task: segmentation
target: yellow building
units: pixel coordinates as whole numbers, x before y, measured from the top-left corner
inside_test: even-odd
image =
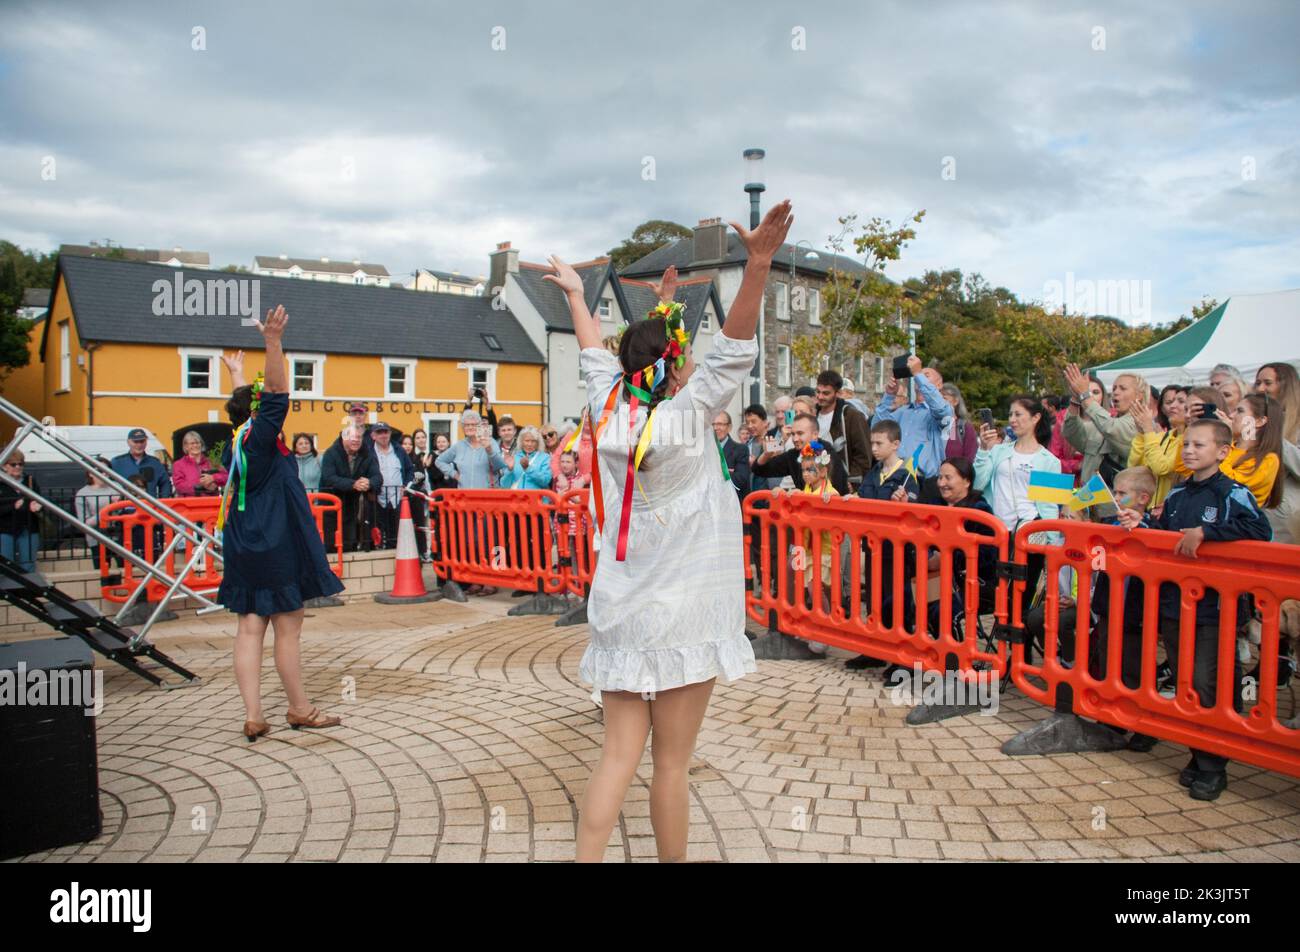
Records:
[[[41,405],[23,406],[36,417],[51,415],[59,425],[126,425],[147,427],[169,446],[173,433],[197,424],[227,422],[223,408],[232,386],[219,358],[223,351],[245,350],[247,377],[262,369],[261,336],[249,320],[282,303],[291,317],[283,339],[289,365],[292,405],[285,432],[314,434],[322,451],[335,437],[352,401],[367,403],[371,421],[383,420],[404,433],[421,427],[460,438],[459,416],[473,387],[482,386],[498,415],[509,413],[521,425],[543,423],[544,360],[509,310],[493,308],[491,298],[431,293],[177,268],[119,260],[60,255],[48,316],[33,333],[34,365],[10,378],[11,399],[35,404],[30,377],[40,380]]]

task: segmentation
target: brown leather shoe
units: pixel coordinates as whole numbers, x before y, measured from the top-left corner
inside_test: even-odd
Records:
[[[337,726],[341,725],[341,718],[323,715],[318,708],[314,707],[306,717],[295,716],[292,712],[287,713],[287,722],[295,730],[302,728],[321,728]]]
[[[481,591],[476,593],[483,596],[489,596],[497,594],[498,590],[496,587],[483,587]]]
[[[269,723],[264,721],[259,721],[245,720],[243,728],[243,733],[249,743],[255,742],[256,738],[265,735],[269,733],[270,727]]]

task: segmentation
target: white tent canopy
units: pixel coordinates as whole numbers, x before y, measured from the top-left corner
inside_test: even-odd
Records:
[[[1169,384],[1206,385],[1214,366],[1223,363],[1235,366],[1250,385],[1260,365],[1273,362],[1288,362],[1300,369],[1300,289],[1275,292],[1233,296],[1191,326],[1139,352],[1091,369],[1109,386],[1124,372],[1140,373],[1150,385],[1159,389]]]

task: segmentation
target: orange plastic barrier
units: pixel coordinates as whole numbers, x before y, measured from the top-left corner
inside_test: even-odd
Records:
[[[133,503],[125,500],[112,503],[101,510],[100,526],[121,526],[123,545],[131,547],[134,539],[143,544],[141,557],[152,564],[173,540],[174,531],[151,516],[139,511]],[[155,602],[165,596],[169,586],[127,562],[118,569],[110,565],[106,548],[101,545],[101,596],[104,600],[119,603],[125,602],[143,582],[146,586],[146,598]],[[342,506],[337,496],[324,493],[307,493],[317,529],[325,544],[327,557],[333,553],[331,569],[340,579],[343,573],[341,521],[338,517]],[[210,533],[214,533],[220,497],[181,497],[159,500],[164,506]],[[182,583],[193,591],[206,594],[214,593],[221,584],[221,561],[209,547],[201,561],[187,573]],[[168,555],[161,568],[173,579],[188,563],[196,547],[187,537],[183,539]],[[325,519],[330,512],[336,514],[334,540],[325,540]],[[110,584],[107,577],[119,573],[122,581]]]
[[[589,491],[584,489],[570,491],[562,495],[557,506],[555,532],[560,566],[563,570],[564,590],[579,597],[586,597],[589,593],[596,563],[596,552],[593,544],[596,532],[594,517],[589,511]]]
[[[509,587],[547,593],[566,591],[567,583],[556,552],[554,518],[561,509],[558,496],[549,490],[456,489],[436,491],[430,495],[430,518],[436,524],[434,567],[440,579],[472,584]]]
[[[1035,522],[1020,529],[1016,539],[1016,562],[1025,566],[1031,553],[1045,556],[1044,661],[1037,667],[1025,660],[1025,646],[1017,636],[1012,647],[1012,678],[1026,695],[1042,704],[1054,706],[1062,689],[1070,692],[1074,712],[1106,723],[1300,777],[1300,731],[1283,726],[1278,719],[1276,683],[1280,611],[1283,600],[1300,599],[1300,546],[1258,542],[1204,543],[1193,560],[1173,553],[1182,534],[1061,520]],[[1196,605],[1211,588],[1220,598],[1215,704],[1205,708],[1193,686]],[[1233,708],[1239,596],[1250,596],[1262,617],[1259,682],[1243,702],[1244,714]],[[1154,679],[1159,638],[1159,590],[1163,585],[1177,586],[1180,608],[1176,693],[1172,699],[1159,695]],[[1126,579],[1142,582],[1142,626],[1129,634],[1132,654],[1140,638],[1141,660],[1138,686],[1126,687],[1122,672],[1124,634],[1123,601]],[[1063,566],[1075,570],[1078,579],[1073,661],[1066,663],[1062,658],[1057,574]],[[1088,621],[1094,576],[1103,571],[1108,576],[1109,600],[1103,668]],[[1047,530],[1064,534],[1063,546],[1030,541],[1030,535]],[[1012,632],[1022,631],[1021,600],[1014,597]],[[1015,582],[1017,592],[1024,590],[1025,581]]]
[[[1006,561],[1009,541],[1006,527],[992,515],[967,508],[913,505],[853,498],[822,499],[811,495],[765,491],[749,494],[744,503],[745,519],[752,529],[745,542],[747,574],[751,581],[746,607],[751,617],[785,633],[851,650],[909,667],[919,662],[925,669],[974,671],[975,663],[1000,675],[1006,668],[1006,646],[999,641],[991,651],[979,645],[981,596],[1000,624],[1007,622],[1006,586],[992,583],[981,592],[979,573],[981,550],[990,569]],[[863,605],[864,555],[870,554],[869,604]],[[968,570],[959,572],[953,557],[960,553]]]

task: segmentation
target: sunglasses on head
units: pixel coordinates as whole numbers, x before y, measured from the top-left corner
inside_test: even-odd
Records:
[[[557,437],[558,433],[554,431],[549,431],[542,434],[544,438],[550,438]]]

